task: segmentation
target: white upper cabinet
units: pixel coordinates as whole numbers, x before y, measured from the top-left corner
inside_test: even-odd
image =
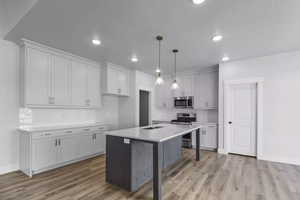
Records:
[[[72,64],[72,70],[71,76],[72,82],[71,86],[72,100],[72,105],[75,106],[81,106],[83,107],[87,105],[87,68],[84,64],[79,62],[73,61]]]
[[[24,40],[24,45],[22,49],[21,60],[22,68],[21,68],[23,84],[22,84],[24,96],[22,95],[24,107],[45,107],[49,108],[54,107],[91,108],[96,108],[101,106],[100,68],[98,64],[76,56],[48,47],[34,43],[30,41]]]
[[[194,107],[197,109],[215,109],[217,108],[218,100],[218,73],[216,72],[206,72],[208,73],[203,73],[196,76],[194,82],[194,86],[195,102]]]
[[[51,78],[50,74],[51,70],[50,54],[48,53],[31,48],[27,48],[24,53],[26,54],[25,61],[24,71],[25,75],[24,79],[25,99],[24,99],[27,105],[48,105],[52,103],[50,86],[51,84]]]
[[[176,78],[178,79],[176,79],[179,86],[179,88],[173,91],[173,96],[176,97],[190,96],[194,96],[194,76],[192,75],[181,75]]]
[[[101,74],[99,66],[97,66],[89,65],[87,68],[87,94],[88,98],[87,102],[88,106],[95,107],[100,107],[101,105],[101,99],[100,80]]]
[[[107,63],[103,75],[103,89],[105,94],[117,95],[122,96],[129,96],[129,70],[128,70],[123,67],[115,65],[111,63]]]
[[[69,105],[71,102],[71,98],[69,88],[68,90],[70,80],[69,76],[71,68],[71,62],[70,60],[63,57],[57,56],[56,55],[52,57],[52,95],[51,95],[53,103],[56,105],[62,105],[60,106]]]

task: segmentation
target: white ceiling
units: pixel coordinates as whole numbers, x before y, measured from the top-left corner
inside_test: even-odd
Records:
[[[190,68],[198,68],[212,66],[218,64],[225,53],[233,60],[272,54],[279,52],[296,50],[300,50],[300,0],[208,0],[200,6],[193,5],[190,0],[40,0],[15,27],[12,31],[7,34],[6,39],[19,42],[22,37],[61,49],[98,61],[108,61],[149,72],[153,72],[157,63],[157,44],[155,40],[156,35],[161,34],[165,38],[162,44],[162,67],[165,73],[172,71],[173,61],[171,49],[179,48],[178,61],[178,69],[183,70]],[[223,34],[224,38],[221,43],[213,43],[210,38],[217,33]],[[99,37],[102,42],[102,46],[96,47],[91,44],[92,37]],[[136,64],[130,62],[131,54],[136,54],[140,61]]]

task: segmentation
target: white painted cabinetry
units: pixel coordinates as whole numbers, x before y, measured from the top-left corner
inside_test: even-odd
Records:
[[[21,52],[21,71],[23,83],[21,84],[23,93],[22,98],[24,106],[29,107],[45,107],[49,108],[57,107],[88,108],[95,108],[101,106],[100,68],[98,64],[88,60],[48,47],[30,41],[24,40],[24,45]]]
[[[216,72],[205,72],[207,73],[202,73],[195,76],[194,83],[194,108],[199,109],[215,109],[217,108],[218,100],[218,73]]]
[[[211,150],[216,150],[218,147],[217,130],[217,126],[215,125],[208,125],[204,127],[203,127],[200,132],[200,146],[202,149]],[[196,145],[196,136],[194,132],[192,135],[192,144],[194,148]]]
[[[129,96],[129,70],[125,69],[125,68],[111,63],[107,63],[102,77],[103,83],[103,90],[105,94],[115,95],[122,96]]]
[[[25,100],[27,105],[50,105],[52,101],[51,100],[51,58],[49,53],[48,53],[31,48],[26,48],[25,53],[26,61],[26,68],[24,72],[25,78],[24,76],[25,88]]]
[[[105,134],[106,126],[94,126],[92,127],[88,127],[80,128],[42,131],[27,131],[21,130],[20,149],[20,169],[26,174],[30,176],[37,173],[58,167],[94,156],[105,152]]]
[[[179,75],[177,79],[176,79],[178,83],[179,87],[178,89],[172,91],[173,95],[173,97],[193,96],[194,96],[194,75]]]

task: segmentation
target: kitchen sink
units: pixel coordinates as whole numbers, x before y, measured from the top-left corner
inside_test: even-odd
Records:
[[[148,130],[159,129],[164,127],[162,126],[149,126],[151,127],[146,127],[142,129]]]

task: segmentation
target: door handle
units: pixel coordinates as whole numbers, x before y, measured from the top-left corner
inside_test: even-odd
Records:
[[[231,120],[230,122],[229,120],[228,124],[232,124]]]

